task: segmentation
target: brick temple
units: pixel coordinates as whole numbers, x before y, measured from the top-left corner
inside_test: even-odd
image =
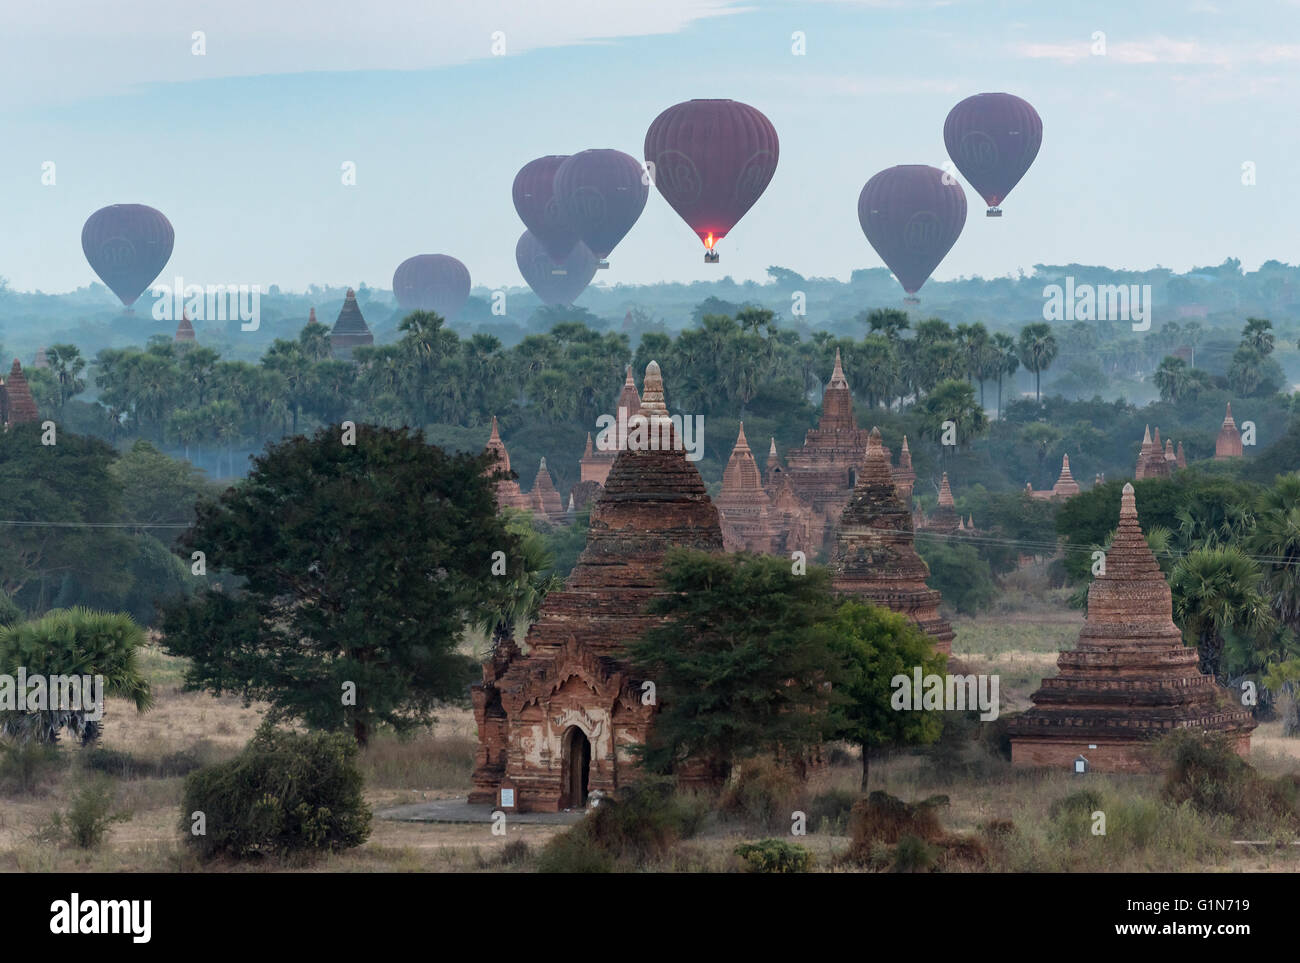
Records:
[[[1139,522],[1132,484],[1124,485],[1118,531],[1106,556],[1105,572],[1095,578],[1089,590],[1086,622],[1075,648],[1058,656],[1058,675],[1046,679],[1032,697],[1034,706],[1010,724],[1013,765],[1072,768],[1081,755],[1091,770],[1142,773],[1159,767],[1149,750],[1148,741],[1182,727],[1226,734],[1240,754],[1247,755],[1254,723],[1251,712],[1198,668],[1198,650],[1184,644],[1181,632],[1172,620],[1171,590],[1147,544]]]
[[[39,413],[19,360],[15,357],[8,379],[0,379],[0,423],[6,429],[13,424],[39,421]]]
[[[337,360],[352,360],[353,352],[356,347],[373,345],[374,337],[367,324],[357,302],[354,290],[350,288],[346,292],[344,302],[330,335],[332,355]]]
[[[1244,456],[1242,440],[1231,411],[1231,404],[1227,403],[1225,416],[1216,439],[1214,459],[1219,460]]]
[[[912,511],[899,492],[878,427],[869,432],[865,456],[853,491],[839,521],[835,548],[832,559],[833,585],[836,590],[905,615],[933,638],[937,652],[950,653],[954,632],[939,612],[941,594],[925,585],[930,571],[915,550]]]
[[[1058,478],[1051,489],[1040,491],[1034,490],[1031,484],[1027,483],[1025,491],[1030,497],[1039,500],[1064,501],[1080,493],[1080,487],[1071,473],[1068,454],[1063,454],[1062,467]]]
[[[618,657],[619,649],[658,621],[646,612],[650,601],[664,592],[658,583],[662,561],[669,548],[680,546],[721,553],[723,538],[718,516],[697,470],[680,449],[619,451],[592,509],[587,544],[561,591],[549,593],[526,637],[527,655],[511,641],[501,645],[483,668],[483,682],[471,688],[479,740],[470,803],[513,804],[514,811],[553,811],[582,806],[591,790],[613,791],[628,780],[637,763],[627,747],[647,740],[656,707],[643,705],[640,682]],[[659,367],[652,361],[646,371],[641,411],[655,423],[667,416]]]

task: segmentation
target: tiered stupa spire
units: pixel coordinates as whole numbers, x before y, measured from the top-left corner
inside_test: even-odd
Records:
[[[374,338],[361,312],[353,288],[348,288],[345,297],[344,302],[330,336],[331,346],[334,357],[339,360],[351,360],[355,347],[374,345]]]
[[[499,802],[498,791],[509,786],[518,811],[553,810],[580,804],[585,790],[613,791],[635,778],[637,763],[627,746],[648,741],[655,708],[644,704],[639,684],[619,657],[625,645],[662,621],[648,610],[651,601],[667,593],[660,580],[665,553],[676,546],[721,553],[723,540],[717,514],[698,471],[680,445],[660,448],[636,447],[618,452],[603,491],[592,506],[587,544],[561,590],[549,592],[527,637],[528,656],[485,664],[483,682],[471,690],[480,741],[470,802]],[[665,417],[662,379],[656,362],[646,370],[643,415]]]
[[[1241,437],[1232,414],[1230,401],[1226,408],[1226,413],[1219,432],[1216,438],[1214,458],[1218,460],[1243,456],[1243,447]]]
[[[1158,766],[1143,743],[1177,728],[1192,728],[1225,733],[1241,754],[1247,753],[1254,724],[1250,711],[1198,669],[1197,649],[1187,646],[1172,619],[1171,591],[1142,533],[1132,484],[1123,486],[1119,526],[1105,560],[1105,567],[1089,588],[1086,622],[1075,648],[1058,656],[1058,675],[1045,680],[1032,697],[1035,706],[1011,723],[1013,764],[1019,765],[1072,767],[1077,757],[1083,756],[1089,768],[1106,771],[1144,771]]]
[[[857,484],[841,517],[831,564],[835,589],[905,615],[934,638],[937,651],[950,652],[954,632],[939,612],[941,594],[925,585],[930,571],[915,550],[912,514],[896,488],[878,427],[871,430]]]
[[[534,512],[554,520],[563,514],[564,506],[560,495],[554,484],[546,464],[546,460],[544,456],[540,460],[538,471],[535,477],[532,489],[529,495],[530,505]]]
[[[182,314],[182,318],[178,323],[174,338],[174,344],[192,344],[196,342],[196,333],[191,321],[188,317],[187,311],[183,310]]]
[[[1061,473],[1053,487],[1052,492],[1055,497],[1067,498],[1080,493],[1080,487],[1071,474],[1068,454],[1063,454]]]
[[[39,421],[39,413],[21,366],[19,359],[15,358],[8,379],[0,382],[0,420],[6,428],[14,424]]]
[[[715,503],[718,509],[725,545],[728,551],[748,551],[758,553],[770,553],[773,547],[773,536],[769,516],[769,498],[763,488],[762,479],[755,459],[749,447],[741,421],[736,442],[724,471],[720,493]]]
[[[486,452],[495,456],[495,463],[487,469],[490,476],[498,469],[509,475],[512,471],[508,452],[500,436],[498,422],[495,414],[492,419],[490,437],[485,448]],[[517,480],[507,478],[496,481],[496,499],[499,508],[526,508],[530,506],[528,497],[523,495]]]

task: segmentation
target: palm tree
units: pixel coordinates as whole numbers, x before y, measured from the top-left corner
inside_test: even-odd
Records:
[[[53,609],[40,619],[0,628],[0,668],[12,675],[24,666],[28,675],[103,677],[103,694],[130,699],[141,713],[154,705],[154,699],[148,679],[138,664],[137,653],[146,641],[143,629],[124,613],[95,611],[79,607],[68,609]],[[4,712],[3,731],[10,735],[47,741],[56,741],[60,729],[67,727],[79,735],[84,743],[95,740],[102,732],[102,721],[87,718],[95,709],[62,706],[24,715]]]
[[[1177,402],[1187,395],[1192,385],[1186,363],[1181,359],[1174,356],[1166,356],[1154,373],[1153,379],[1163,401]]]
[[[492,653],[496,654],[501,647],[512,643],[516,629],[522,625],[526,627],[536,620],[541,605],[548,593],[562,587],[564,578],[551,570],[554,561],[543,538],[532,526],[530,515],[507,511],[506,528],[518,537],[517,549],[513,557],[507,559],[507,580],[498,601],[484,613],[478,624],[481,631],[490,634]]]
[[[1275,344],[1275,338],[1271,330],[1272,326],[1271,321],[1266,319],[1248,318],[1242,334],[1242,342],[1251,346],[1263,356],[1267,356],[1273,351]]]
[[[1276,624],[1268,603],[1262,592],[1262,575],[1257,563],[1235,546],[1196,548],[1184,555],[1174,567],[1170,579],[1174,618],[1183,630],[1184,638],[1198,648],[1201,670],[1224,682],[1223,657],[1226,633],[1259,637],[1271,631]]]
[[[1058,354],[1059,347],[1049,324],[1041,322],[1026,325],[1021,331],[1018,346],[1019,358],[1026,368],[1035,374],[1036,388],[1036,400],[1041,402],[1041,373],[1048,369]]]
[[[1008,377],[1014,375],[1018,369],[1020,364],[1015,341],[1007,334],[1000,332],[993,335],[992,340],[992,349],[995,353],[995,366],[997,385],[997,418],[1001,419],[1001,402],[1004,376]]]
[[[84,390],[86,385],[85,380],[80,377],[86,366],[86,362],[75,345],[67,344],[56,344],[49,347],[46,355],[49,368],[58,385],[59,393],[58,407],[61,412],[69,399]]]
[[[1277,619],[1294,631],[1300,631],[1300,473],[1278,477],[1273,487],[1261,494],[1256,506],[1256,523],[1250,541],[1251,551],[1262,560],[1264,592]]]

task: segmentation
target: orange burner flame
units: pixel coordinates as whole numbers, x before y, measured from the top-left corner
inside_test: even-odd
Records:
[[[706,246],[709,250],[713,249],[715,241],[712,232],[709,232],[707,236],[704,240]]]

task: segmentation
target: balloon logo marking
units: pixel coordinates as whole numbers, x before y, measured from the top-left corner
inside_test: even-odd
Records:
[[[914,214],[908,221],[904,229],[903,239],[904,245],[909,251],[920,254],[926,254],[934,251],[941,246],[942,230],[941,221],[935,213],[928,211],[921,211]]]
[[[136,258],[135,247],[129,240],[123,237],[114,237],[105,240],[101,247],[101,255],[105,270],[116,272],[130,268],[135,262]]]
[[[675,150],[661,152],[656,162],[656,185],[673,206],[679,205],[692,204],[699,200],[702,190],[702,179],[692,158],[683,152]]]
[[[968,166],[973,169],[981,170],[994,168],[998,164],[999,154],[996,142],[987,134],[981,131],[969,131],[962,137],[959,149],[961,154],[962,166]]]
[[[759,198],[770,181],[775,171],[776,159],[772,152],[764,149],[754,153],[746,162],[737,178],[735,196],[738,201],[751,205]]]

